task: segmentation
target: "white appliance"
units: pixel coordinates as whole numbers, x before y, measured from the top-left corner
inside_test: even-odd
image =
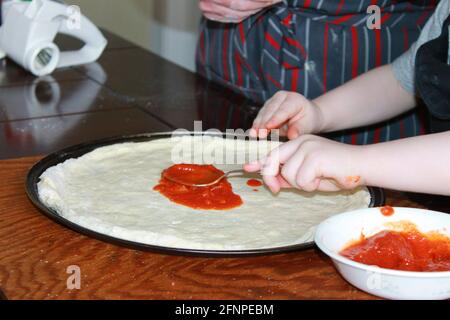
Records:
[[[12,0],[5,3],[3,7],[3,24],[0,28],[0,51],[4,51],[8,57],[35,75],[40,76],[51,74],[57,68],[66,67],[90,63],[98,59],[107,45],[107,41],[97,27],[80,12],[79,8],[48,0],[36,0],[28,1]],[[79,51],[67,51],[61,52],[54,42],[55,37],[59,33],[65,34],[77,38],[83,42],[84,46]]]

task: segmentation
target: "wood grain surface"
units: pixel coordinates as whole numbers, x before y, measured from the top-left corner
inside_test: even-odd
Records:
[[[131,250],[88,238],[56,224],[41,214],[29,201],[25,192],[25,178],[28,171],[39,158],[29,158],[0,161],[0,286],[8,299],[372,299],[373,297],[358,290],[342,279],[334,268],[330,260],[316,249],[277,255],[247,258],[206,258],[174,256]],[[67,289],[67,269],[71,266],[78,266],[81,271],[81,288],[72,290]],[[388,192],[388,203],[392,205],[420,207],[397,193]]]

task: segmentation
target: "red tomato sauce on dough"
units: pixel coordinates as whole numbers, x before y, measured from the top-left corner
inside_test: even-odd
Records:
[[[159,192],[173,202],[195,209],[214,210],[227,210],[241,206],[243,202],[240,196],[233,193],[232,187],[226,178],[222,179],[219,183],[208,187],[192,187],[170,181],[164,177],[166,174],[178,181],[189,182],[199,184],[211,182],[225,173],[211,165],[201,165],[182,164],[175,165],[163,171],[158,185],[152,189]]]
[[[263,185],[264,184],[260,181],[256,179],[250,179],[247,181],[247,185],[251,187],[259,187]]]
[[[388,230],[382,231],[368,238],[362,236],[360,240],[341,251],[340,254],[354,261],[369,265],[375,265],[384,268],[397,270],[422,272],[445,271],[450,271],[450,238],[436,233],[424,234],[413,228],[406,231],[392,231]]]

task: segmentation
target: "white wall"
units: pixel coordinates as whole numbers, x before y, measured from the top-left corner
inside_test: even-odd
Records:
[[[198,0],[67,0],[66,3],[79,5],[83,13],[100,26],[127,39],[132,42],[162,56],[167,59],[190,70],[195,70],[195,51],[198,26],[201,15],[198,9]]]

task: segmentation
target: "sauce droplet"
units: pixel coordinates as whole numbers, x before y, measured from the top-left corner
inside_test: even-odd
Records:
[[[259,187],[263,185],[263,184],[260,180],[254,179],[250,179],[247,181],[247,185],[251,187]]]
[[[390,206],[385,206],[380,208],[380,212],[385,216],[392,216],[395,212],[394,208],[393,208]]]
[[[360,182],[361,178],[360,176],[347,176],[345,180],[346,180],[347,183],[352,185],[354,184],[358,184]]]

